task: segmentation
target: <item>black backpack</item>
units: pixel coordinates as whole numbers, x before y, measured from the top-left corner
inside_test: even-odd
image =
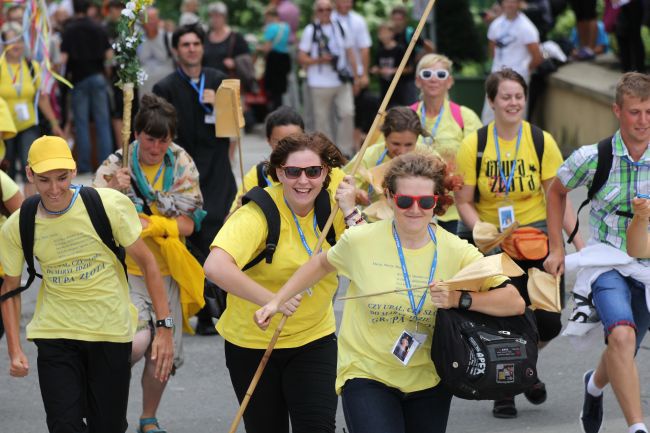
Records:
[[[612,143],[613,135],[600,141],[597,146],[598,152],[597,167],[591,184],[588,189],[587,197],[581,204],[577,212],[577,216],[579,214],[583,207],[585,207],[602,188],[607,181],[612,167],[613,159],[613,148]],[[567,241],[568,243],[572,242],[578,231],[579,227],[579,220],[577,217],[575,226]],[[634,216],[631,212],[618,210],[615,215],[631,218]]]
[[[40,195],[36,194],[26,199],[21,206],[19,217],[19,229],[24,257],[27,265],[28,279],[25,285],[4,294],[0,296],[0,302],[1,302],[20,293],[29,288],[36,276],[42,279],[42,275],[38,274],[35,269],[33,252],[34,244],[34,234],[36,213],[40,202]],[[125,258],[126,255],[124,247],[120,246],[114,239],[109,218],[108,217],[99,194],[94,188],[81,186],[79,193],[85,206],[91,221],[92,225],[104,244],[114,253],[122,265],[125,274],[127,276]]]
[[[477,141],[476,174],[477,184],[479,179],[483,155],[487,144],[488,125],[487,125],[477,129]],[[534,146],[539,163],[540,169],[540,173],[542,164],[545,146],[544,139],[543,130],[535,125],[530,124],[532,137]],[[475,203],[480,201],[480,193],[479,193],[478,184],[475,190],[474,199]]]
[[[243,271],[249,269],[264,260],[268,263],[272,263],[273,257],[279,240],[280,232],[280,216],[279,211],[275,203],[267,191],[257,185],[249,191],[242,199],[243,205],[251,201],[255,203],[263,212],[267,222],[268,232],[264,250],[242,268]],[[315,213],[318,227],[322,231],[325,226],[331,210],[329,193],[326,189],[322,189],[318,195],[315,202]],[[333,227],[330,227],[326,239],[330,246],[334,246],[336,242],[336,234]]]
[[[523,315],[507,317],[496,317],[473,311],[453,309],[437,309],[431,352],[431,358],[442,382],[452,394],[459,398],[473,400],[498,400],[511,397],[528,389],[537,381],[538,333],[533,311],[527,308]]]

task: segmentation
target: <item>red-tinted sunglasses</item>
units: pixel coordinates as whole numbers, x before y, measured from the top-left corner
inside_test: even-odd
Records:
[[[418,206],[422,209],[427,210],[435,208],[439,197],[438,195],[428,195],[416,196],[412,195],[394,194],[393,199],[399,209],[409,209],[417,200]]]

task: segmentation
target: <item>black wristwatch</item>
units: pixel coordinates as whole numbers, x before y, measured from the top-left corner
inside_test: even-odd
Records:
[[[462,291],[460,297],[459,302],[458,309],[463,310],[469,310],[472,304],[472,297],[470,293],[471,292]]]
[[[157,328],[162,327],[173,329],[174,325],[174,322],[172,317],[165,317],[167,318],[160,320],[155,321],[155,325]]]

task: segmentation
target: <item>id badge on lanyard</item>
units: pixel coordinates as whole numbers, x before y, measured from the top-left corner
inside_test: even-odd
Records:
[[[515,222],[515,213],[513,203],[509,195],[512,184],[513,184],[514,176],[517,166],[517,158],[521,142],[522,134],[522,125],[520,125],[518,133],[514,157],[514,162],[510,168],[509,176],[506,177],[501,158],[501,155],[496,125],[493,126],[493,136],[495,145],[497,161],[497,168],[500,181],[503,182],[505,191],[505,197],[498,207],[498,218],[500,230],[503,231]]]

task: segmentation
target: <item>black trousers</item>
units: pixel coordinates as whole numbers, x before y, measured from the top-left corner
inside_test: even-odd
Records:
[[[337,351],[336,335],[332,334],[299,347],[286,349],[275,349],[272,354],[244,414],[244,422],[247,433],[289,433],[289,417],[291,420],[291,432],[296,433],[334,433],[336,411],[338,399],[335,390]],[[225,341],[225,356],[234,390],[240,403],[243,399],[265,350],[240,347]]]
[[[641,29],[643,22],[644,13],[642,0],[633,0],[621,7],[617,20],[615,33],[618,42],[621,65],[623,72],[628,72],[632,71],[641,72],[645,72],[645,50],[641,34]]]
[[[124,433],[128,426],[126,418],[131,370],[131,343],[90,342],[65,339],[34,339],[38,351],[37,367],[42,397],[46,414],[49,433]]]

